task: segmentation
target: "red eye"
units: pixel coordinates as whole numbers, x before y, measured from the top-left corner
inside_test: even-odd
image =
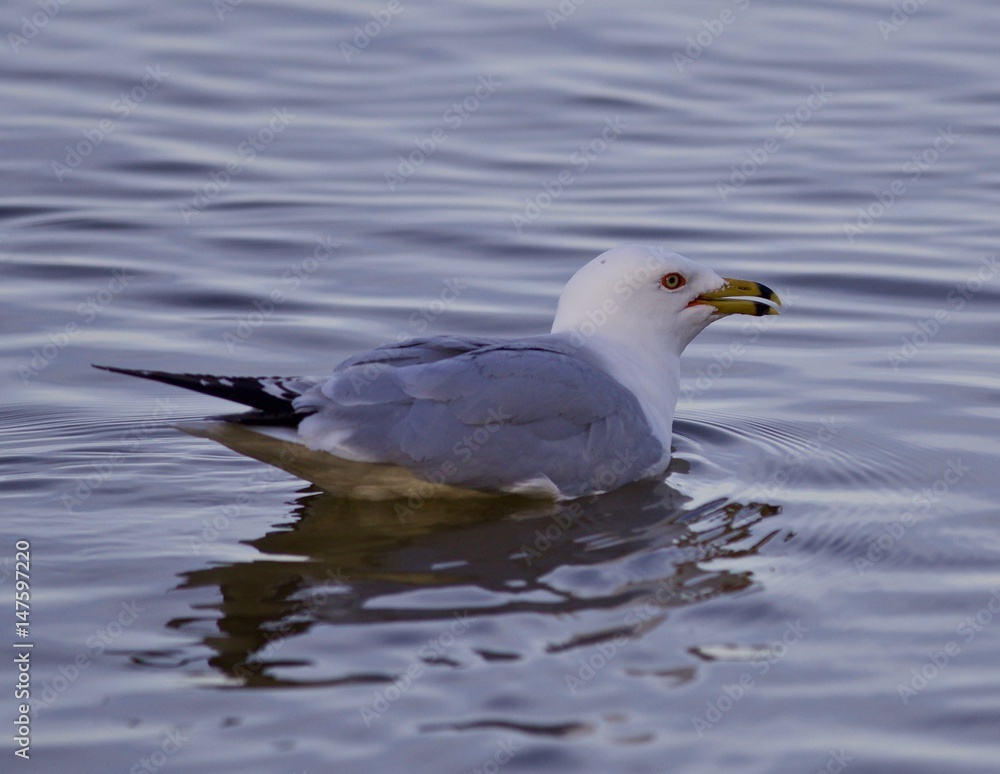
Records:
[[[682,274],[675,272],[664,275],[661,279],[661,285],[668,290],[674,290],[678,289],[686,284],[686,279]]]

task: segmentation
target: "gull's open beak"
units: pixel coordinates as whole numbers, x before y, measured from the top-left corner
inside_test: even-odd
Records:
[[[702,294],[690,304],[707,304],[714,307],[721,314],[745,314],[755,316],[761,316],[780,313],[781,300],[774,291],[765,285],[751,281],[724,277],[725,283],[721,289]]]

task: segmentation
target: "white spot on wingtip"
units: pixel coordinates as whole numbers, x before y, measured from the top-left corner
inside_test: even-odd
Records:
[[[261,380],[259,383],[265,393],[274,397],[285,400],[288,400],[288,392],[283,388],[281,384],[271,380]]]

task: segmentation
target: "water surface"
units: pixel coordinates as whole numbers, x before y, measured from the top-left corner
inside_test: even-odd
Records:
[[[1000,585],[994,479],[1000,457],[996,361],[998,278],[996,250],[997,12],[990,2],[905,4],[869,1],[476,3],[176,2],[152,8],[113,1],[57,5],[16,2],[3,11],[0,204],[0,355],[3,386],[3,593],[12,616],[15,541],[31,541],[31,764],[43,771],[327,771],[934,772],[995,772],[1000,723]],[[625,241],[666,246],[728,274],[767,282],[787,301],[782,317],[718,322],[688,349],[669,476],[563,506],[421,503],[401,514],[393,504],[350,503],[170,425],[232,408],[213,399],[92,370],[90,364],[232,374],[318,373],[363,348],[431,332],[518,336],[547,331],[563,282],[593,255]],[[4,712],[16,719],[9,662]]]

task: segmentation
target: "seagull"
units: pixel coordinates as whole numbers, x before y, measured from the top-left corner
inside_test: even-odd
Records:
[[[174,385],[239,403],[252,410],[178,427],[284,469],[327,490],[352,498],[375,500],[401,498],[421,502],[429,498],[508,494],[564,500],[605,493],[637,480],[661,476],[669,465],[673,419],[680,386],[680,355],[708,324],[733,314],[760,316],[779,313],[780,298],[761,283],[724,277],[676,253],[656,247],[626,244],[603,253],[576,271],[561,293],[550,333],[515,339],[438,335],[387,344],[343,361],[327,376],[269,377],[219,376],[95,366],[102,369]]]

